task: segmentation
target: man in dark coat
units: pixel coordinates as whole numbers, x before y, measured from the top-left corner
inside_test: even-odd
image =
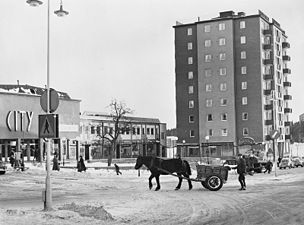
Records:
[[[118,176],[120,173],[122,176],[122,174],[118,165],[115,163],[114,166],[115,166],[115,170]]]
[[[245,160],[242,155],[243,154],[238,154],[239,159],[238,160],[237,168],[237,172],[239,175],[238,179],[241,185],[241,188],[238,190],[246,190],[245,176],[246,170],[246,164]]]
[[[273,164],[272,163],[269,159],[266,163],[265,168],[266,170],[263,172],[266,173],[266,172],[270,173],[272,169]]]
[[[77,166],[78,168],[78,172],[86,171],[86,167],[84,163],[83,157],[81,156],[80,155],[80,159]]]
[[[57,157],[57,156],[55,153],[53,160],[53,168],[51,169],[59,171],[60,170],[59,163]]]

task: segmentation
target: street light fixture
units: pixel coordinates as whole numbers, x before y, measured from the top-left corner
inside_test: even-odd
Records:
[[[181,153],[180,157],[181,157],[183,156],[181,155],[186,156],[185,151],[185,145],[186,141],[184,140],[182,140],[183,146],[183,151]]]
[[[51,191],[50,170],[50,150],[51,148],[50,143],[51,145],[50,139],[46,139],[47,144],[47,148],[46,150],[47,154],[46,167],[47,173],[46,178],[45,191],[44,210],[52,210],[52,198]],[[47,112],[45,113],[49,114],[50,112],[50,59],[50,0],[48,0],[47,3]],[[60,9],[54,12],[56,15],[61,17],[69,14],[68,13],[68,12],[63,10],[62,4],[62,0],[61,0],[60,7]],[[27,3],[31,6],[36,7],[43,4],[43,2],[38,0],[27,0],[26,3]]]
[[[27,3],[31,6],[36,7],[42,4],[43,4],[43,2],[38,0],[27,0],[26,3]]]
[[[209,165],[209,149],[210,151],[209,146],[209,141],[210,137],[208,134],[206,137],[205,135],[205,139],[207,144],[207,162]]]
[[[60,9],[53,12],[59,17],[63,17],[69,14],[70,13],[64,10],[63,11],[63,7],[62,0],[61,0],[60,5]]]

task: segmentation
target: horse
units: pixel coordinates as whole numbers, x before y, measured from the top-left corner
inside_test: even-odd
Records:
[[[180,176],[183,176],[187,178],[191,175],[191,169],[189,163],[185,160],[179,159],[181,158],[173,159],[162,159],[157,157],[151,156],[138,156],[136,162],[135,169],[139,169],[142,165],[144,165],[150,170],[151,174],[149,178],[149,189],[151,190],[153,186],[151,181],[155,177],[157,184],[157,186],[155,190],[156,191],[160,190],[160,186],[159,177],[161,175],[166,175],[174,173],[176,173],[179,179],[179,182],[175,189],[175,190],[179,190],[181,186],[183,178]],[[190,179],[187,179],[188,180],[189,190],[193,189],[192,188],[192,184]]]

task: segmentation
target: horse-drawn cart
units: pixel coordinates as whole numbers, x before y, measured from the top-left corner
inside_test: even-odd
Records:
[[[196,179],[192,179],[190,180],[201,182],[202,185],[207,189],[214,191],[220,190],[225,182],[227,181],[228,177],[228,170],[230,169],[224,166],[216,165],[201,164],[197,164],[196,166],[197,170],[197,177]]]
[[[175,176],[179,178],[179,182],[175,190],[180,189],[183,179],[186,179],[188,181],[189,189],[191,191],[192,187],[191,181],[199,182],[207,189],[214,191],[220,190],[228,178],[228,170],[231,169],[227,166],[216,164],[196,164],[197,174],[197,178],[190,178],[191,172],[191,168],[189,163],[185,160],[179,158],[175,159],[162,159],[157,157],[149,156],[138,156],[136,162],[135,169],[139,169],[143,164],[150,170],[151,174],[149,178],[149,188],[151,189],[153,185],[151,181],[155,177],[157,184],[156,191],[160,189],[160,185],[159,178],[160,175],[170,175]]]

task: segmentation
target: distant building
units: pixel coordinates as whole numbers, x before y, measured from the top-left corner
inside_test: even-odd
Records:
[[[299,116],[299,120],[300,122],[304,122],[304,113]]]
[[[279,130],[281,134],[277,140],[276,147],[281,155],[290,152],[290,116],[291,110],[289,103],[292,98],[288,91],[291,86],[289,79],[291,71],[288,65],[290,58],[288,54],[289,43],[285,31],[275,19],[270,20],[262,11],[255,15],[246,15],[242,12],[236,14],[232,11],[220,12],[219,17],[187,24],[178,23],[174,26],[175,34],[176,107],[178,143],[184,156],[189,156],[190,152],[194,155],[204,154],[208,150],[210,156],[231,156],[247,150],[242,147],[244,140],[253,140],[248,149],[256,148],[257,152],[272,150],[273,145],[270,136],[273,130]],[[185,141],[184,145],[181,140]]]
[[[159,119],[134,117],[129,116],[120,122],[122,126],[128,125],[118,138],[117,149],[114,156],[116,158],[133,158],[139,155],[146,155],[161,156],[166,157],[166,124],[159,121]],[[102,137],[112,129],[114,129],[113,117],[105,113],[93,112],[85,112],[81,114],[80,125],[80,135],[79,139],[81,144],[81,154],[85,155],[86,159],[98,159],[107,158],[111,147],[111,145],[108,140]]]
[[[12,152],[22,152],[24,156],[26,156],[29,161],[31,157],[33,157],[35,151],[39,151],[39,157],[42,158],[45,153],[46,142],[41,138],[39,138],[38,119],[38,114],[45,114],[40,105],[40,97],[45,90],[44,88],[27,85],[8,85],[0,84],[0,152],[6,161]],[[54,113],[59,114],[59,138],[52,140],[51,153],[57,152],[60,161],[64,158],[69,159],[77,159],[78,143],[75,137],[79,136],[80,110],[80,100],[71,99],[67,93],[62,92],[58,92],[59,96],[59,104],[58,108]]]
[[[178,138],[175,136],[167,136],[167,152],[166,150],[167,154],[166,157],[170,158],[174,158],[177,157],[177,142]]]

